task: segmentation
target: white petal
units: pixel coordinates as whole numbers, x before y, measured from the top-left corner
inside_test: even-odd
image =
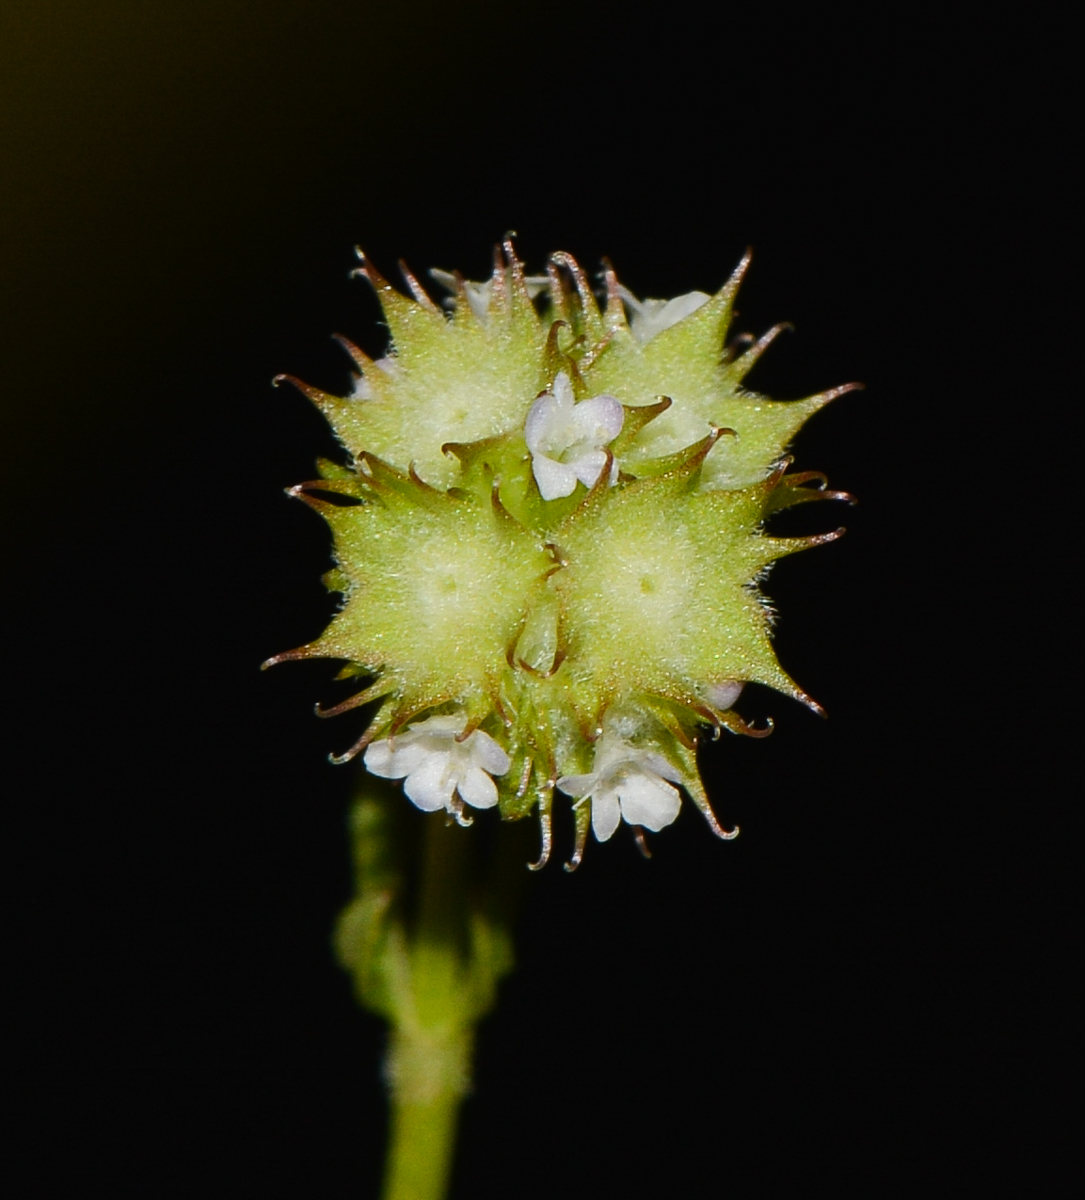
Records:
[[[415,737],[423,735],[457,735],[462,731],[466,723],[466,715],[462,712],[432,716],[420,722],[409,725],[405,737]]]
[[[573,471],[576,477],[589,489],[596,483],[607,462],[607,454],[601,450],[593,450],[583,454],[568,465]]]
[[[448,755],[431,755],[421,766],[407,777],[404,787],[407,796],[423,811],[436,811],[448,807],[451,800],[455,782],[448,769]]]
[[[374,742],[366,749],[363,760],[366,767],[372,774],[385,778],[391,778],[396,777],[391,768],[392,756],[388,739]]]
[[[581,402],[574,407],[570,419],[574,440],[585,440],[594,446],[604,446],[620,433],[624,422],[624,410],[621,404],[615,397],[603,394]]]
[[[480,283],[472,282],[465,282],[464,293],[470,307],[475,316],[483,320],[487,317],[491,300],[492,284],[491,279]]]
[[[635,338],[642,343],[646,342],[668,328],[677,324],[699,308],[711,298],[707,294],[695,291],[666,301],[647,299],[641,302],[635,311],[631,326],[631,330]]]
[[[550,448],[549,437],[552,433],[556,424],[561,422],[560,404],[553,395],[547,393],[538,398],[532,405],[525,421],[524,434],[527,445],[532,454],[538,454],[542,449]]]
[[[602,788],[592,795],[591,806],[592,827],[596,838],[600,842],[608,840],[618,827],[621,814],[617,793],[611,788]]]
[[[712,298],[707,294],[699,291],[694,291],[671,299],[664,304],[657,317],[663,328],[669,328],[677,324],[696,311]]]
[[[411,738],[409,734],[404,734],[401,738],[396,739],[394,750],[389,740],[385,739],[372,743],[365,752],[364,761],[366,768],[374,775],[385,778],[403,778],[415,770],[431,755],[432,751]]]
[[[504,775],[509,769],[511,761],[504,749],[489,735],[480,730],[473,733],[464,744],[469,750],[472,763],[492,775]]]
[[[681,782],[682,777],[680,772],[666,759],[662,755],[652,752],[638,752],[637,760],[640,765],[656,775],[672,782]]]
[[[533,455],[532,467],[534,475],[543,499],[548,500],[569,496],[576,489],[577,475],[573,468],[542,455]]]
[[[462,799],[473,807],[481,809],[493,807],[498,801],[498,794],[496,786],[488,774],[484,771],[477,767],[472,767],[458,783],[457,789]]]
[[[563,371],[556,376],[552,389],[553,394],[559,405],[563,408],[570,408],[575,402],[574,392],[568,374]]]
[[[662,780],[640,771],[629,771],[618,785],[622,815],[628,823],[641,826],[656,832],[675,820],[680,810],[680,795],[676,789]]]
[[[591,792],[599,780],[599,775],[594,774],[587,774],[564,776],[557,779],[556,784],[559,790],[575,798],[580,798]]]
[[[428,273],[437,283],[447,291],[454,295],[458,292],[458,287],[455,274],[438,268],[430,268]]]
[[[600,776],[610,772],[620,764],[634,759],[637,752],[623,737],[614,735],[610,729],[605,729],[603,734],[596,743],[593,758],[593,768]]]
[[[643,305],[629,289],[619,282],[617,289],[619,296],[630,308],[635,313],[639,313],[643,310]],[[454,276],[448,274],[448,279],[453,280]]]
[[[712,685],[706,689],[706,694],[709,701],[718,710],[723,711],[731,707],[737,699],[745,684],[741,681],[727,680],[717,684]]]
[[[458,293],[459,287],[456,277],[453,273],[436,268],[431,268],[428,273],[438,284],[454,295]],[[524,279],[529,297],[533,299],[549,286],[549,276],[528,276]],[[483,293],[488,306],[490,292],[492,288],[492,280],[488,280],[483,283],[465,282],[464,286],[467,291],[469,302],[473,293]]]

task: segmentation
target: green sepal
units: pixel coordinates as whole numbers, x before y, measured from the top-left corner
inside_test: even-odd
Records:
[[[350,580],[346,573],[340,567],[334,567],[321,576],[321,582],[329,592],[345,594],[350,590],[351,585]]]
[[[783,475],[766,498],[764,509],[766,517],[770,514],[799,504],[823,500],[836,500],[854,504],[854,498],[846,492],[829,490],[826,476],[820,472],[808,471],[791,475]],[[803,486],[811,480],[820,480],[820,487],[811,487]]]
[[[354,472],[348,467],[323,457],[318,457],[316,461],[319,477],[325,480],[347,480],[353,478]]]
[[[619,460],[631,450],[639,432],[651,421],[660,416],[672,406],[673,402],[669,396],[660,396],[654,403],[637,406],[623,405],[625,417],[622,429],[611,445],[612,452]]]

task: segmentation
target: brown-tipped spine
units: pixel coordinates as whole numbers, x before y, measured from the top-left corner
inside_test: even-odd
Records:
[[[602,262],[607,298],[604,316],[604,323],[611,334],[619,330],[628,328],[624,305],[621,298],[620,289],[616,273],[609,259],[604,258]]]
[[[783,322],[774,326],[759,339],[747,350],[730,364],[729,369],[733,377],[740,380],[750,371],[759,359],[776,338],[785,330],[793,330],[794,326],[789,322]]]
[[[321,409],[338,402],[340,398],[307,384],[290,374],[280,373],[273,378],[272,383],[276,388],[283,382],[289,383]]]
[[[538,806],[539,810],[540,836],[541,841],[539,858],[534,862],[528,863],[528,869],[532,871],[538,871],[547,865],[551,856],[552,848],[552,803],[553,791],[552,786],[540,789]]]
[[[375,367],[374,361],[355,344],[343,335],[339,334],[333,334],[333,339],[348,353],[358,370],[364,374]]]
[[[575,808],[575,819],[576,823],[574,852],[569,861],[564,864],[564,870],[569,873],[575,871],[582,861],[590,825],[590,801],[585,801]]]
[[[621,431],[612,443],[615,454],[620,458],[629,448],[637,435],[646,425],[672,407],[673,401],[669,396],[659,396],[654,404],[639,406],[623,405],[625,417]]]
[[[444,316],[441,310],[424,290],[404,260],[400,258],[398,265],[405,282],[413,297],[423,308],[432,313]]]
[[[283,662],[304,660],[322,656],[310,644],[292,650],[280,653],[269,658],[261,663],[260,670],[266,670]]]

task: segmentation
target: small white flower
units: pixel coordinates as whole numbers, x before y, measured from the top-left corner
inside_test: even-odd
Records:
[[[681,800],[679,791],[666,781],[681,782],[680,773],[660,754],[633,746],[620,736],[605,731],[596,744],[592,773],[560,777],[557,781],[558,788],[582,802],[586,800],[591,804],[592,827],[597,840],[606,841],[612,836],[622,818],[629,824],[657,831],[673,822],[679,813]]]
[[[363,762],[371,773],[384,778],[405,778],[404,791],[417,807],[425,811],[447,810],[462,822],[463,802],[480,809],[494,807],[498,801],[498,791],[491,777],[505,774],[511,765],[508,755],[494,739],[481,730],[474,730],[462,743],[456,740],[465,728],[466,716],[462,713],[432,717],[411,726],[394,738],[373,742],[366,751]]]
[[[492,278],[482,282],[463,281],[463,293],[474,315],[481,320],[488,318],[493,289],[493,282]],[[431,277],[449,292],[456,293],[458,289],[456,275],[433,267],[430,271]],[[548,287],[549,278],[545,276],[525,276],[524,281],[529,296],[532,300]],[[455,300],[447,300],[446,304],[453,305]]]
[[[572,495],[578,480],[589,489],[596,483],[606,464],[607,454],[603,448],[618,435],[624,422],[624,409],[615,397],[603,394],[576,404],[569,376],[561,371],[554,381],[552,391],[545,393],[532,405],[525,423],[524,436],[532,457],[533,473],[544,501]],[[617,478],[617,463],[612,463],[611,484]]]
[[[719,711],[725,711],[733,705],[742,691],[744,686],[743,681],[731,680],[726,680],[719,683],[709,685],[705,690],[705,694],[709,702]]]
[[[630,328],[635,339],[644,344],[664,330],[675,325],[698,309],[711,298],[708,294],[696,291],[667,300],[651,299],[639,300],[624,286],[619,285],[619,294],[632,313]]]

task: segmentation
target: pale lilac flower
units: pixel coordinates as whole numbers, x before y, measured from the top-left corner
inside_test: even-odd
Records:
[[[618,435],[624,422],[624,409],[615,397],[604,394],[576,403],[568,375],[561,371],[555,379],[551,390],[538,398],[529,410],[524,429],[525,440],[532,455],[533,473],[544,501],[572,495],[578,480],[591,489],[606,466],[607,454],[603,448]],[[612,463],[611,483],[617,478],[617,463]]]
[[[412,725],[393,739],[385,739],[371,743],[364,756],[365,765],[372,774],[385,778],[405,778],[404,791],[417,807],[425,811],[447,810],[462,821],[463,802],[480,809],[494,807],[498,801],[498,791],[491,777],[505,774],[511,765],[508,755],[494,739],[481,730],[474,730],[462,743],[456,740],[466,726],[466,716],[461,713],[435,716]]]
[[[668,781],[681,782],[681,775],[661,754],[632,745],[622,737],[608,731],[603,733],[596,744],[592,773],[560,777],[557,781],[558,788],[580,801],[590,803],[593,830],[598,841],[606,841],[613,835],[621,819],[632,825],[658,831],[673,822],[679,813],[681,800],[679,791]]]

